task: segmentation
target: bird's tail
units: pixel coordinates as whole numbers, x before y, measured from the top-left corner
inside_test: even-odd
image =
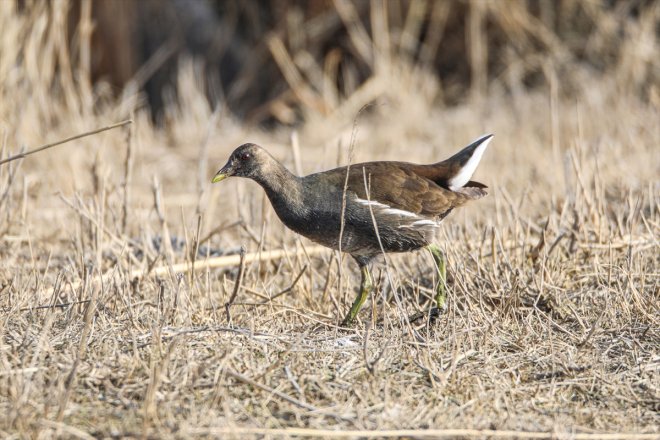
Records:
[[[469,181],[474,173],[481,159],[483,154],[493,137],[492,133],[479,138],[456,154],[440,163],[445,165],[450,174],[446,180],[447,185],[451,190],[456,191],[465,186],[479,188],[485,188],[486,186],[477,182]]]

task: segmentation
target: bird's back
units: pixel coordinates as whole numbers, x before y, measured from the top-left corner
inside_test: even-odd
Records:
[[[484,136],[447,160],[428,165],[389,161],[359,163],[310,175],[301,179],[305,188],[306,203],[314,217],[305,220],[315,224],[313,233],[309,233],[309,228],[300,232],[313,240],[334,248],[338,248],[340,232],[342,236],[342,249],[353,254],[379,254],[382,248],[387,252],[401,252],[419,248],[434,241],[440,221],[455,208],[487,194],[485,185],[469,180],[491,136]]]

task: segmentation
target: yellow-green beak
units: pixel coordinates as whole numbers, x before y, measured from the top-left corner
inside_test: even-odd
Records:
[[[212,183],[216,183],[221,181],[228,177],[229,176],[225,173],[221,171],[220,171],[214,177],[213,176]]]

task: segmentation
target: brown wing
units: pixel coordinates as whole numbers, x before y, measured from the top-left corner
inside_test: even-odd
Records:
[[[426,166],[400,162],[371,162],[351,165],[347,188],[360,198],[374,201],[416,214],[427,217],[442,217],[452,209],[461,205],[470,200],[484,196],[486,191],[478,187],[467,187],[454,191],[442,187],[425,176]],[[323,173],[328,180],[342,188],[346,178],[346,166]]]

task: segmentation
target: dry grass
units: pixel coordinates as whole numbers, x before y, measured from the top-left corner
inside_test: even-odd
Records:
[[[658,306],[660,281],[660,188],[658,84],[648,84],[647,94],[628,93],[629,72],[648,61],[627,52],[627,71],[615,69],[599,76],[575,64],[571,78],[580,91],[567,96],[550,62],[545,87],[505,94],[496,85],[471,103],[448,109],[434,106],[428,95],[437,85],[431,75],[396,60],[374,74],[370,87],[327,117],[311,114],[299,131],[300,165],[306,173],[345,163],[356,109],[376,98],[382,102],[358,120],[354,159],[401,159],[424,162],[442,159],[485,131],[497,134],[476,175],[491,187],[490,196],[452,215],[445,223],[443,246],[448,254],[451,275],[449,311],[434,326],[410,327],[404,317],[425,307],[435,281],[429,256],[421,252],[390,257],[374,271],[380,287],[353,330],[336,326],[353,298],[358,275],[352,262],[331,252],[307,252],[314,246],[282,227],[261,190],[253,183],[234,179],[212,188],[208,179],[236,145],[248,140],[262,143],[292,168],[295,161],[288,130],[261,132],[208,107],[192,64],[181,66],[179,107],[170,109],[170,122],[165,131],[156,131],[133,93],[115,101],[84,83],[84,70],[67,63],[57,16],[35,7],[31,15],[17,17],[8,2],[0,2],[0,125],[2,156],[131,117],[131,128],[101,133],[0,167],[0,434],[4,437],[152,437],[328,435],[328,430],[369,430],[368,436],[516,437],[515,431],[537,431],[537,437],[600,438],[602,433],[660,433],[660,334]],[[210,268],[207,260],[223,253],[237,253],[242,245],[249,253],[285,249],[283,258],[246,261],[228,323],[225,307],[237,282],[238,267]],[[183,263],[198,268],[194,271],[154,270]],[[658,50],[652,27],[643,41]]]

